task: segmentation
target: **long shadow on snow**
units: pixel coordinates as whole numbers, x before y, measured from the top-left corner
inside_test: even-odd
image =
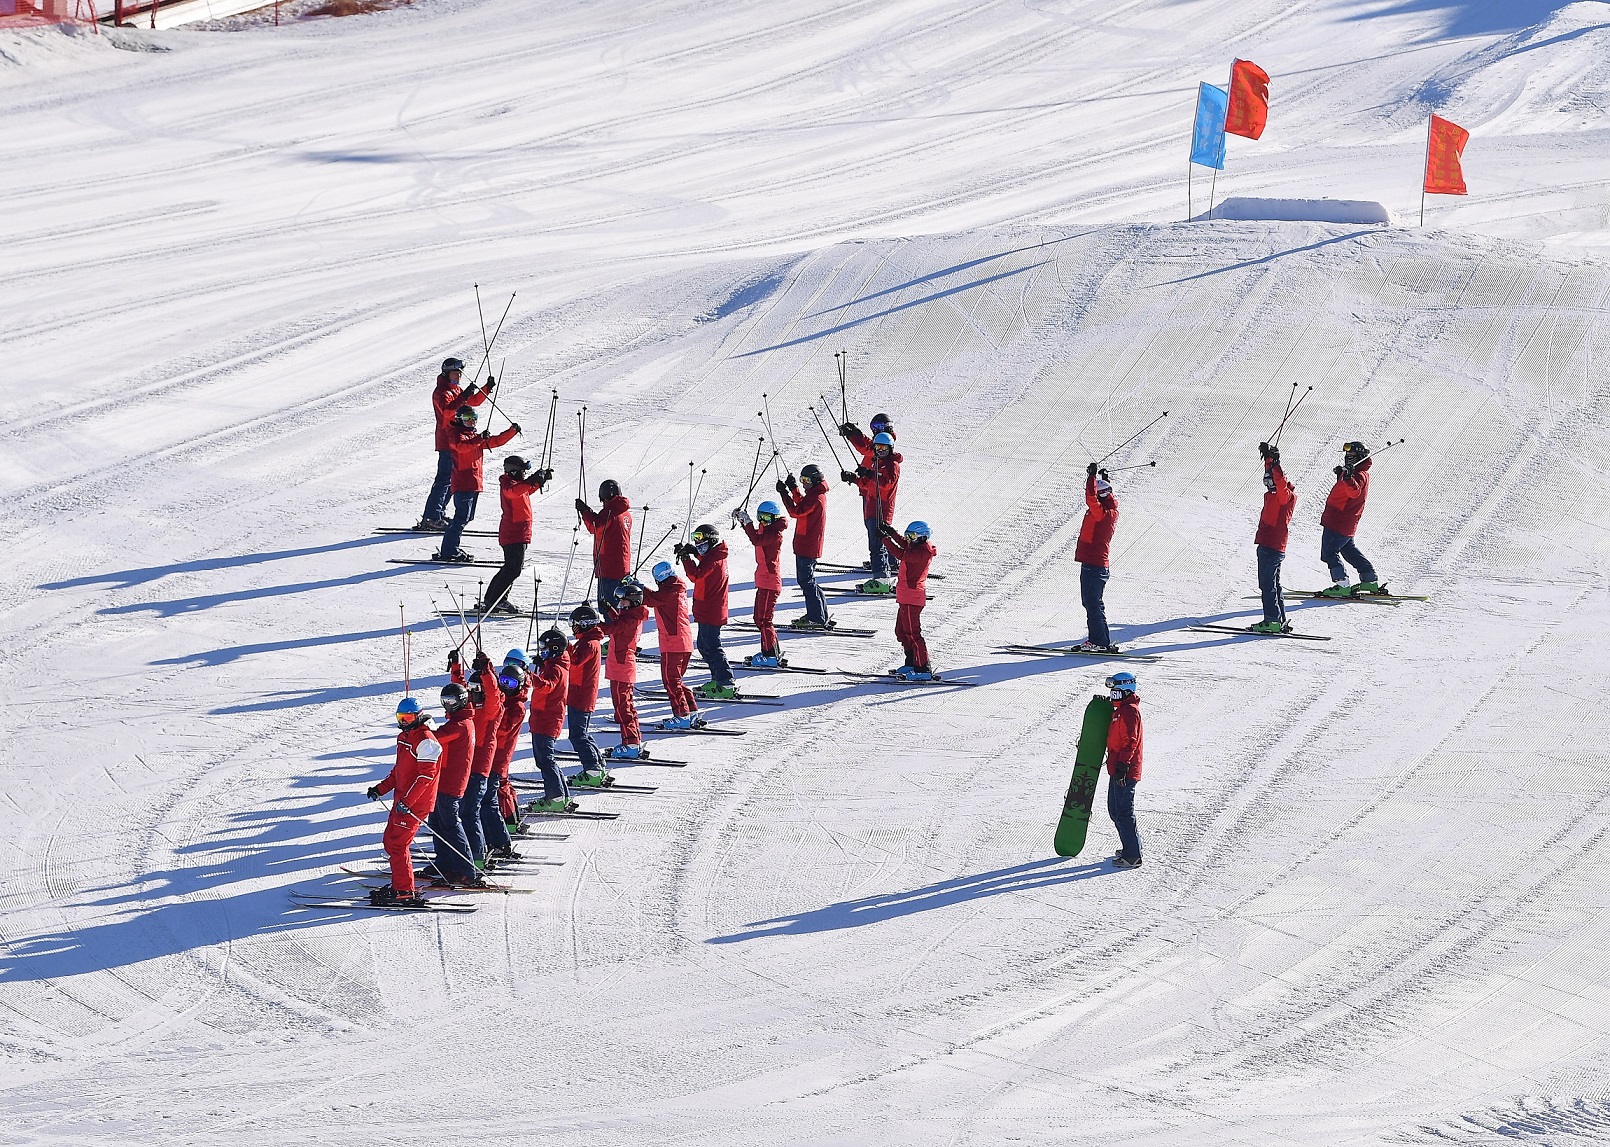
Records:
[[[1354,241],[1363,237],[1380,233],[1386,229],[1378,228],[1333,237],[1302,246],[1272,253],[1265,256],[1175,279],[1152,284],[1153,288],[1191,282],[1204,278],[1269,263],[1279,258],[1310,251],[1334,244]]]
[[[708,944],[729,944],[780,936],[801,935],[866,926],[926,911],[941,909],[991,896],[1039,890],[1089,879],[1115,872],[1107,861],[1089,862],[1072,867],[1062,867],[1064,858],[1053,857],[977,874],[945,880],[916,889],[839,902],[819,908],[749,924],[747,931],[706,939]]]
[[[93,585],[109,585],[114,588],[127,589],[173,574],[225,569],[318,555],[381,544],[396,540],[391,535],[373,538],[354,539],[322,546],[216,558],[201,559],[167,565],[95,574],[41,585],[36,588],[51,590],[67,589]]]
[[[221,666],[247,656],[398,636],[395,627],[386,629],[308,637],[297,639],[218,648],[214,650],[155,660],[151,665],[184,665]]]
[[[1517,31],[1546,21],[1557,11],[1566,7],[1572,0],[1401,0],[1387,8],[1360,5],[1368,10],[1346,18],[1353,21],[1385,19],[1398,15],[1434,11],[1443,15],[1447,23],[1432,38],[1451,38]]]
[[[101,616],[112,616],[150,612],[162,617],[173,617],[235,602],[286,596],[332,588],[355,585],[405,575],[412,572],[407,566],[393,570],[374,570],[339,578],[304,582],[166,601],[147,602],[104,608],[97,611]]]

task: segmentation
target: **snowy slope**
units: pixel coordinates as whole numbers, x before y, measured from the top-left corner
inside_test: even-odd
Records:
[[[539,23],[511,3],[439,1],[372,18],[247,31],[6,40],[3,247],[6,595],[0,678],[15,715],[0,822],[1,1143],[812,1142],[1578,1142],[1605,1135],[1605,843],[1607,414],[1599,341],[1607,291],[1600,126],[1536,79],[1570,76],[1590,98],[1605,5],[927,3],[558,5]],[[428,544],[369,532],[416,516],[432,463],[421,413],[436,359],[475,350],[474,282],[494,309],[518,292],[503,338],[508,413],[535,427],[552,385],[562,393],[556,490],[539,502],[534,564],[550,599],[572,544],[576,409],[588,404],[588,480],[617,476],[659,531],[683,515],[688,462],[708,470],[698,518],[721,521],[746,486],[765,393],[790,464],[828,460],[805,406],[834,383],[832,351],[851,352],[853,408],[894,412],[908,460],[899,516],[931,521],[941,556],[927,623],[938,666],[983,688],[913,693],[850,689],[833,677],[765,680],[788,708],[722,712],[748,736],[665,746],[690,768],[629,770],[657,794],[591,798],[623,816],[534,849],[566,862],[465,921],[291,913],[286,887],[337,887],[336,865],[375,856],[382,817],[361,793],[388,761],[401,602],[434,687],[447,639],[426,619],[446,577],[384,563]],[[1165,656],[1140,670],[1149,721],[1140,873],[1108,873],[1106,819],[1076,861],[1048,855],[1080,706],[1109,669],[993,655],[998,642],[1082,637],[1072,556],[1084,464],[1164,409],[1170,415],[1114,461],[1159,463],[1126,475],[1109,606],[1119,638]],[[1375,199],[1408,219],[1429,83],[1476,132],[1467,169],[1495,192],[1435,206],[1430,230],[1260,220],[1185,224],[1179,164],[1192,89],[1235,53],[1265,64],[1285,102],[1261,145],[1236,143],[1220,195]],[[1256,450],[1294,386],[1315,388],[1282,443],[1300,494],[1286,583],[1318,586],[1317,515],[1341,441],[1408,439],[1380,460],[1360,541],[1395,585],[1434,597],[1429,605],[1301,607],[1297,622],[1332,642],[1255,644],[1188,626],[1254,616],[1251,537],[1260,491]],[[896,661],[889,604],[840,606],[878,638],[795,643],[799,662],[876,671]],[[834,492],[829,556],[857,561],[861,532],[853,497]]]

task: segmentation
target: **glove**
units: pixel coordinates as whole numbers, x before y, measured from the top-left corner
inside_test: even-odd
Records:
[[[873,477],[873,471],[865,466],[857,467],[854,477],[864,478],[869,479]]]
[[[788,494],[788,487],[786,481],[780,480],[775,483],[775,490],[780,494]]]
[[[540,479],[545,484],[552,481],[554,471],[550,467],[539,472]]]
[[[1339,479],[1343,478],[1347,473],[1346,469],[1342,466],[1338,465],[1333,470],[1335,477]]]
[[[741,508],[735,512],[735,518],[744,525],[748,526],[752,524],[751,517],[745,509]]]
[[[482,672],[490,668],[491,661],[489,657],[483,652],[477,652],[472,662],[472,668],[478,672]]]
[[[448,651],[447,660],[449,668],[460,665],[460,655],[458,649]]]
[[[853,482],[856,476],[855,474],[842,469],[840,473],[841,481],[848,483]]]
[[[1268,462],[1276,466],[1280,465],[1280,455],[1278,447],[1270,446],[1265,456]]]
[[[1098,470],[1098,464],[1095,462],[1090,462],[1087,468],[1087,476],[1092,477],[1096,477]]]
[[[1265,442],[1260,442],[1258,446],[1260,458],[1268,458],[1271,448],[1269,443]]]
[[[589,508],[586,502],[582,498],[577,498],[574,503],[575,508],[578,513],[586,513]]]
[[[839,428],[842,436],[848,438],[859,434],[859,428],[852,423],[845,422]]]
[[[894,526],[888,523],[881,523],[878,527],[880,534],[889,537],[900,537],[900,532]]]
[[[516,435],[521,434],[521,426],[517,423],[511,423],[511,427],[514,431]]]
[[[497,384],[495,377],[489,374],[484,388],[487,392],[493,390]]]
[[[1101,479],[1110,481],[1110,474],[1104,469],[1099,469],[1098,473]]]
[[[369,787],[366,791],[366,795],[368,799],[377,801],[380,800],[382,795],[379,789],[378,785]]]

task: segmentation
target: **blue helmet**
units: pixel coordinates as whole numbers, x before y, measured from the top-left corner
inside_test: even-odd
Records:
[[[397,704],[396,715],[398,725],[407,725],[415,723],[424,718],[424,712],[419,702],[414,697],[405,697]]]
[[[782,517],[782,511],[777,502],[771,500],[761,501],[757,509],[757,517],[763,519],[776,519]]]
[[[657,583],[669,580],[674,577],[674,568],[670,562],[661,560],[653,567],[652,575]]]
[[[905,534],[908,538],[914,536],[918,538],[926,539],[931,536],[931,531],[929,525],[923,521],[917,520],[909,523],[905,530]]]
[[[529,669],[532,665],[532,661],[524,649],[519,647],[511,649],[505,656],[504,661],[505,664],[512,663],[518,664],[525,668]]]
[[[879,432],[872,438],[872,446],[886,446],[892,449],[895,445],[895,439],[889,434],[885,432]]]
[[[1127,671],[1119,671],[1106,679],[1105,683],[1113,694],[1125,696],[1132,695],[1137,691],[1137,683],[1133,674]]]

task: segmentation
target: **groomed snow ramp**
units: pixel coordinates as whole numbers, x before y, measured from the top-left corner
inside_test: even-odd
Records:
[[[1309,222],[1367,225],[1392,225],[1397,221],[1383,204],[1371,201],[1320,199],[1280,199],[1233,196],[1195,217],[1196,221],[1215,220]]]

